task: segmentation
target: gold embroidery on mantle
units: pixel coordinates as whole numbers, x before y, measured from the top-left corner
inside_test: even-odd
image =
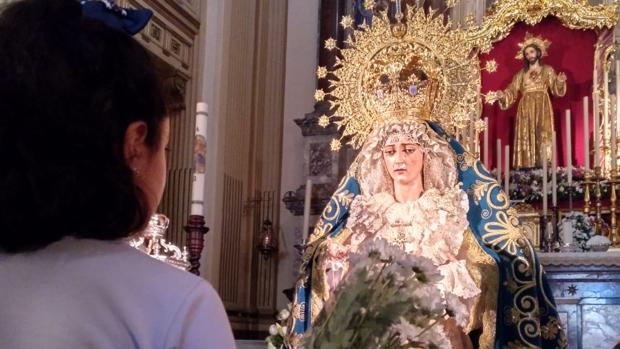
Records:
[[[464,329],[466,333],[476,329],[481,329],[482,331],[479,341],[479,349],[491,349],[494,347],[496,331],[496,313],[499,284],[499,272],[495,262],[480,246],[470,229],[466,230],[463,242],[462,251],[458,254],[467,253],[467,268],[475,282],[477,287],[481,290],[481,294],[473,304],[468,325]]]

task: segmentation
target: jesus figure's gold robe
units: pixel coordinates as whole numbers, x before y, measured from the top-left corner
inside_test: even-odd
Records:
[[[523,168],[542,167],[541,154],[544,143],[547,159],[551,160],[551,144],[554,127],[553,122],[553,110],[549,94],[560,97],[566,93],[566,81],[560,80],[551,66],[541,64],[541,68],[537,70],[531,69],[527,71],[523,69],[515,75],[509,86],[503,91],[504,95],[499,99],[500,109],[507,110],[517,99],[520,92],[522,96],[518,105],[515,126],[515,132],[513,140],[512,163],[512,168]]]

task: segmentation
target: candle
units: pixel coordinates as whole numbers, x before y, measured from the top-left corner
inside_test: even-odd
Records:
[[[547,163],[547,158],[546,145],[544,142],[541,147],[541,156],[543,167],[542,175],[543,175],[542,191],[543,209],[543,214],[546,218],[547,214],[547,168],[548,164]]]
[[[617,168],[617,124],[620,119],[620,65],[620,61],[616,60],[615,70],[616,78],[616,114],[612,121],[611,128],[611,149],[612,169],[616,170]]]
[[[555,130],[552,134],[552,203],[553,207],[557,207],[557,153],[556,138],[556,134]]]
[[[609,126],[605,123],[609,122],[609,92],[608,88],[609,82],[608,71],[604,71],[604,81],[603,92],[604,90],[603,103],[604,108],[603,113],[603,120],[602,118],[603,126],[603,130],[602,134],[605,135],[606,134],[605,129]],[[603,137],[603,141],[598,143],[604,144],[604,136]],[[600,167],[601,161],[598,162],[598,163]]]
[[[583,100],[583,129],[584,151],[584,164],[585,170],[589,170],[590,166],[589,139],[589,114],[588,97],[584,95]]]
[[[510,160],[509,162],[510,156],[510,149],[509,145],[505,145],[505,152],[504,173],[504,190],[507,196],[508,200],[510,200],[509,184],[510,180],[510,172],[509,168]]]
[[[489,139],[489,121],[488,117],[485,117],[484,139],[484,165],[488,170],[489,168],[489,143],[488,145]]]
[[[568,186],[572,186],[572,178],[573,173],[572,164],[572,142],[571,111],[567,108],[565,117],[566,131],[566,140],[567,162],[567,168]]]
[[[306,241],[309,241],[310,232],[309,231],[310,208],[311,204],[312,182],[309,178],[306,183],[305,194],[304,207],[303,228],[303,236],[306,237]]]
[[[496,142],[496,156],[497,160],[496,165],[496,172],[497,170],[496,176],[498,183],[501,183],[501,158],[502,152],[501,143],[501,139],[497,139]]]
[[[207,143],[206,145],[207,133],[208,104],[200,101],[196,106],[196,122],[194,144],[194,167],[191,206],[190,211],[191,215],[204,215],[204,201],[205,183],[206,161]]]
[[[600,117],[598,108],[599,100],[598,95],[595,91],[593,102],[593,116],[594,120],[593,131],[593,137],[594,141],[593,145],[595,153],[594,155],[593,166],[595,168],[600,165]]]

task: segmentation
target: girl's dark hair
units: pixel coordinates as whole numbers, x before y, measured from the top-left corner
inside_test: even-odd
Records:
[[[143,226],[149,218],[143,195],[134,182],[132,171],[125,162],[123,149],[125,131],[130,123],[141,120],[148,125],[148,145],[155,148],[160,139],[160,125],[165,116],[165,107],[153,63],[145,49],[131,37],[100,22],[82,17],[81,5],[75,0],[25,0],[13,3],[0,10],[0,162],[0,249],[10,253],[39,249],[66,236],[110,240],[128,236]]]

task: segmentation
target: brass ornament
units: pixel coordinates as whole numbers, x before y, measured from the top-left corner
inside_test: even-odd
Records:
[[[478,57],[471,54],[474,47],[468,43],[466,30],[458,28],[453,29],[451,22],[444,23],[443,17],[435,12],[426,13],[418,7],[407,10],[406,14],[399,11],[396,23],[391,23],[386,10],[379,11],[373,18],[372,26],[365,23],[350,31],[334,67],[327,73],[321,70],[320,75],[329,82],[329,88],[316,92],[315,99],[327,101],[335,114],[329,120],[338,126],[343,135],[331,143],[332,150],[339,150],[345,141],[355,148],[360,148],[372,130],[386,122],[417,119],[437,121],[448,130],[466,130],[473,116],[478,117],[480,102],[480,71]],[[343,19],[343,27],[349,27],[350,22]],[[325,117],[320,122],[325,125]]]

